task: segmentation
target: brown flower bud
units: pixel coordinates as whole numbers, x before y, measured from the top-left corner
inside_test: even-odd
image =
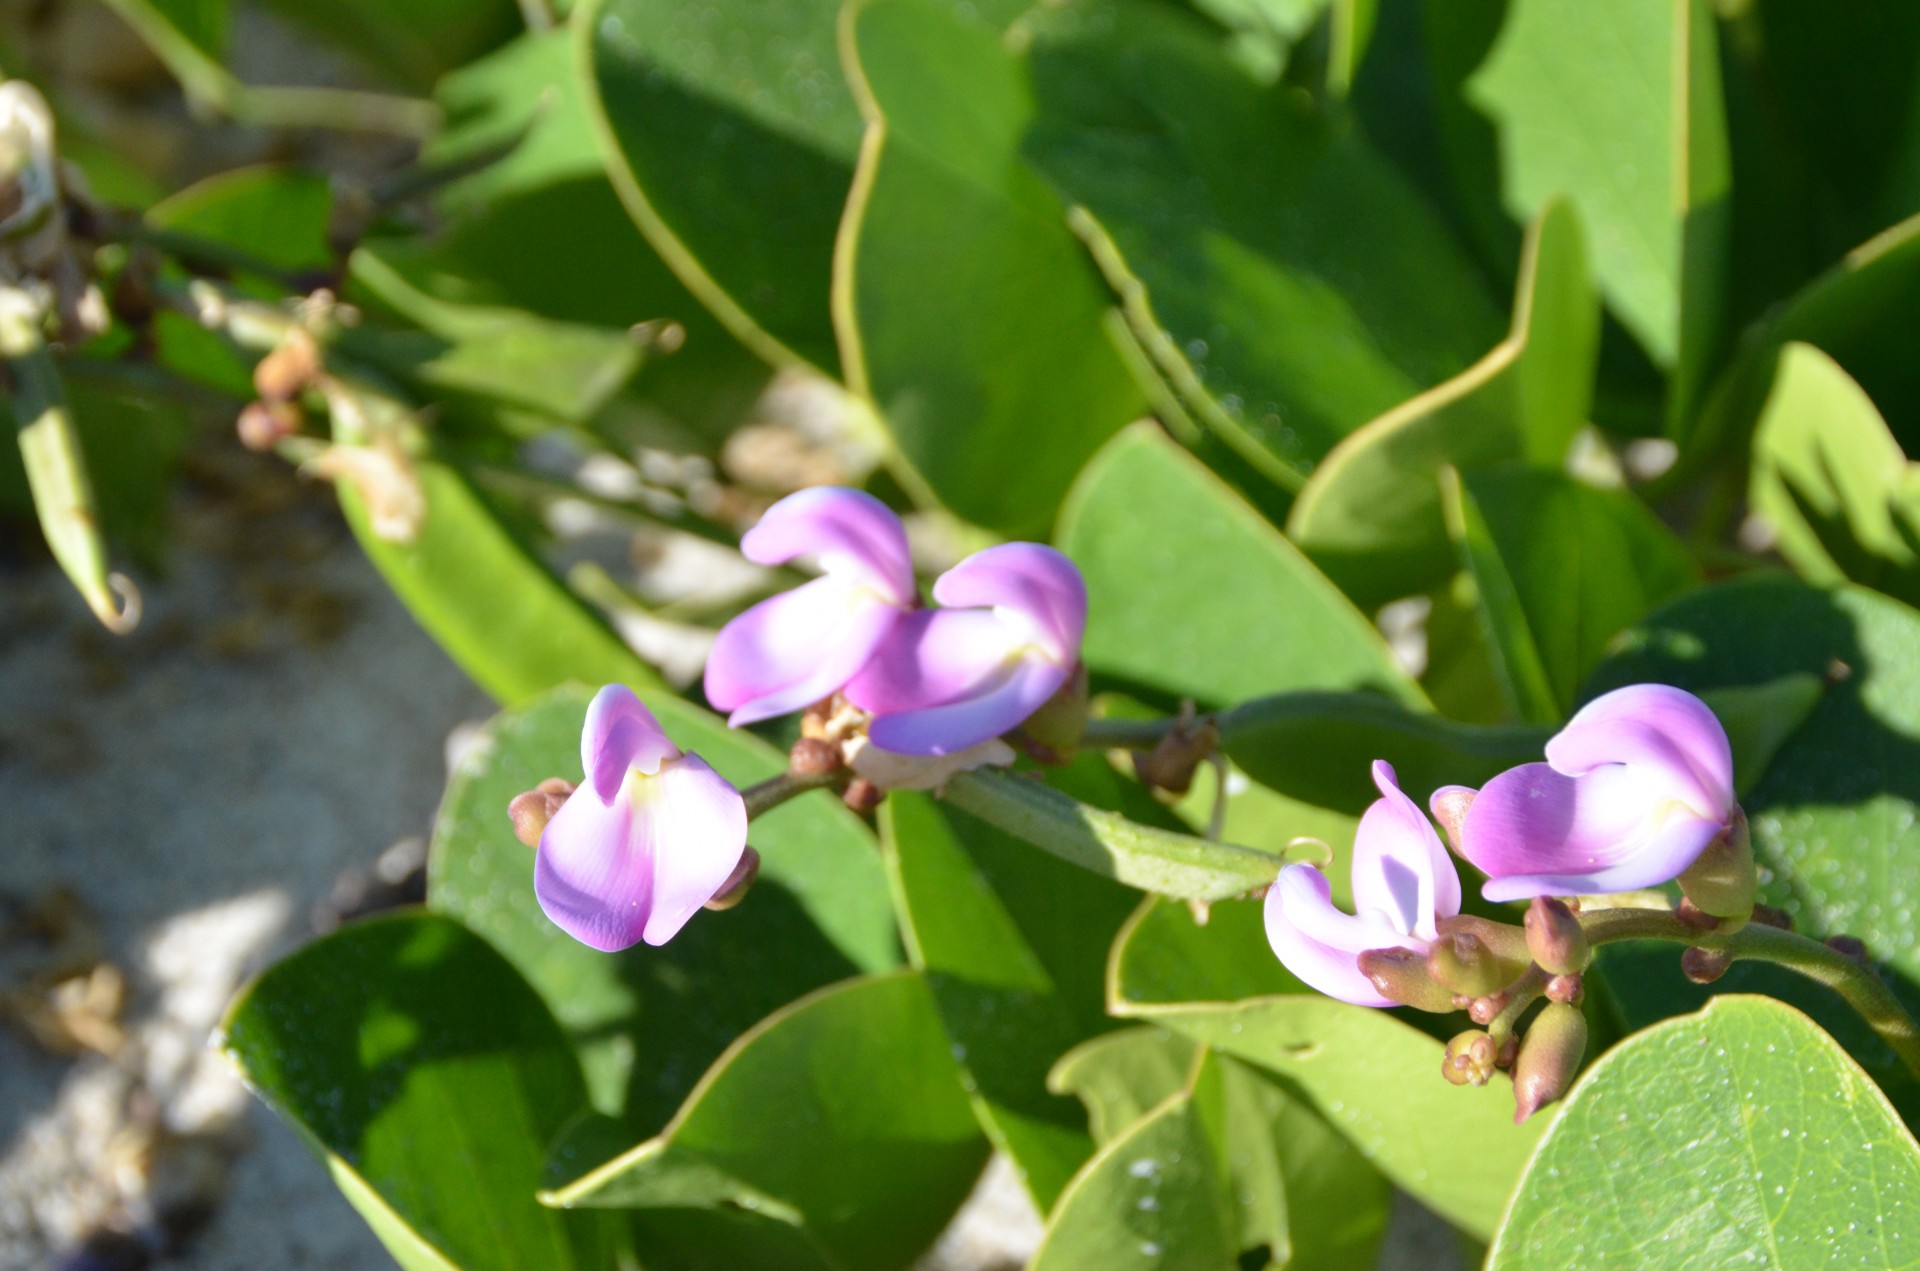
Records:
[[[1443,1014],[1453,1009],[1453,994],[1446,988],[1434,982],[1427,972],[1426,958],[1405,948],[1386,948],[1364,952],[1357,958],[1357,966],[1383,998],[1424,1011]]]
[[[1448,841],[1457,853],[1462,843],[1462,828],[1469,809],[1477,794],[1476,790],[1462,786],[1449,786],[1436,791],[1430,802],[1430,809],[1435,819],[1446,832]]]
[[[1462,931],[1440,936],[1431,944],[1426,961],[1427,972],[1431,978],[1451,991],[1478,998],[1492,994],[1512,983],[1524,968],[1496,955],[1486,942],[1475,935]]]
[[[885,791],[871,781],[865,778],[855,778],[847,787],[842,796],[843,802],[848,808],[858,813],[867,813],[876,809],[885,797]]]
[[[1190,790],[1197,768],[1215,752],[1219,738],[1218,729],[1209,718],[1193,724],[1179,724],[1161,737],[1150,752],[1133,754],[1135,772],[1142,784],[1177,795],[1184,795]]]
[[[1462,1086],[1485,1086],[1491,1078],[1498,1065],[1498,1046],[1485,1031],[1470,1030],[1459,1034],[1447,1043],[1442,1064],[1442,1076],[1451,1083]]]
[[[843,758],[840,747],[824,739],[813,737],[803,737],[796,741],[789,753],[789,770],[798,775],[815,776],[828,774],[838,770],[842,766]]]
[[[743,900],[759,873],[761,861],[759,853],[751,846],[747,846],[734,870],[720,890],[704,904],[704,908],[714,911],[723,911],[733,908]]]
[[[320,353],[312,335],[302,328],[295,327],[290,329],[280,343],[265,355],[255,367],[253,378],[256,391],[263,401],[270,403],[291,402],[310,386],[321,367]]]
[[[244,447],[256,452],[267,452],[301,432],[304,420],[300,407],[290,402],[271,403],[256,401],[244,406],[236,421],[236,431]]]
[[[1509,997],[1504,991],[1482,997],[1470,999],[1467,1009],[1469,1017],[1475,1024],[1490,1025],[1508,1005]]]
[[[1516,1124],[1523,1122],[1542,1107],[1563,1097],[1573,1083],[1587,1044],[1587,1023],[1579,1007],[1551,1001],[1535,1018],[1521,1042],[1513,1066]]]
[[[1545,987],[1545,995],[1550,1001],[1575,1005],[1580,1004],[1584,998],[1584,985],[1582,975],[1562,974],[1551,977]]]
[[[1689,947],[1681,953],[1681,969],[1687,979],[1698,984],[1710,984],[1721,978],[1732,964],[1732,957],[1726,950],[1700,947]]]
[[[508,805],[508,814],[512,821],[517,838],[528,847],[537,847],[547,824],[563,805],[575,787],[561,778],[549,778],[541,782],[534,790],[515,796]]]
[[[1524,919],[1525,935],[1531,957],[1542,969],[1555,976],[1576,976],[1584,971],[1590,956],[1588,940],[1577,918],[1563,902],[1552,897],[1538,896],[1533,899]]]
[[[1730,822],[1678,879],[1683,895],[1701,911],[1721,920],[1723,929],[1735,929],[1748,920],[1754,908],[1757,892],[1757,872],[1747,819],[1737,807]]]

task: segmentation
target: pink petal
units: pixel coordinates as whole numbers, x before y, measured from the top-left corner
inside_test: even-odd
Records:
[[[631,767],[650,774],[663,762],[681,753],[658,724],[654,716],[626,685],[609,683],[600,690],[589,705],[582,733],[582,764],[587,782],[603,804],[612,802]]]
[[[707,698],[716,709],[730,712],[729,723],[735,727],[800,710],[842,689],[879,647],[903,612],[864,587],[830,574],[760,603],[729,622],[716,639],[704,673]]]
[[[1623,861],[1591,873],[1546,873],[1508,876],[1491,880],[1482,888],[1485,899],[1495,902],[1527,899],[1539,895],[1561,896],[1618,893],[1659,886],[1681,875],[1721,831],[1722,825],[1680,811],[1652,830]]]
[[[1081,574],[1068,557],[1049,546],[1025,542],[996,545],[969,556],[940,577],[932,587],[937,602],[948,607],[991,607],[1020,615],[1029,629],[1025,634],[1058,661],[1069,665],[1077,660],[1086,617],[1087,597]]]
[[[653,870],[642,845],[634,840],[630,800],[624,793],[607,804],[582,792],[568,798],[543,831],[535,864],[535,892],[541,908],[553,922],[577,940],[606,953],[630,947],[642,938],[651,907]]]
[[[1328,996],[1360,1006],[1389,1007],[1397,1004],[1380,996],[1355,964],[1359,954],[1373,948],[1404,947],[1424,951],[1424,942],[1397,938],[1333,907],[1329,882],[1319,870],[1303,863],[1285,866],[1268,892],[1263,910],[1269,943],[1285,967],[1308,986]]]
[[[910,607],[918,600],[905,530],[893,512],[870,494],[842,487],[816,487],[797,492],[775,503],[742,539],[741,551],[749,560],[768,565],[782,564],[802,556],[816,556],[824,572],[853,580],[874,591],[896,606]]]
[[[1709,707],[1694,695],[1667,685],[1645,684],[1625,687],[1603,695],[1584,706],[1546,746],[1546,758],[1553,767],[1569,776],[1578,776],[1606,763],[1623,763],[1661,772],[1698,815],[1725,822],[1734,807],[1732,754],[1726,732]]]
[[[971,687],[967,696],[943,705],[875,717],[868,732],[873,744],[898,754],[939,756],[954,753],[1012,730],[1048,701],[1067,679],[1069,670],[1045,658],[1030,654],[1004,663],[990,679]]]
[[[1398,788],[1392,767],[1383,761],[1375,761],[1371,771],[1382,796],[1364,812],[1355,834],[1351,881],[1357,908],[1387,913],[1399,932],[1431,940],[1438,937],[1434,919],[1459,913],[1461,890],[1457,874],[1436,832],[1416,804]]]
[[[844,688],[852,703],[875,715],[892,714],[946,704],[975,694],[981,685],[1000,675],[1018,648],[1018,635],[989,609],[916,610],[903,615],[872,658]]]
[[[741,794],[695,754],[664,763],[643,800],[634,809],[635,839],[652,844],[652,906],[644,924],[643,936],[648,945],[663,945],[726,883],[743,855],[747,839],[748,817]]]
[[[1567,777],[1546,764],[1527,764],[1498,775],[1481,789],[1463,821],[1462,854],[1493,880],[1482,892],[1490,899],[1537,894],[1591,894],[1656,885],[1671,880],[1695,857],[1720,824],[1699,818],[1677,799],[1665,773],[1616,764],[1597,768],[1580,777]],[[1555,892],[1516,891],[1505,879],[1556,879],[1565,886]],[[1673,839],[1674,826],[1684,823],[1711,826],[1703,838],[1691,830]],[[1685,853],[1685,860],[1673,867],[1674,853]]]

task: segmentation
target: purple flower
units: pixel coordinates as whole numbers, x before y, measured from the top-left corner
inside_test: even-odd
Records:
[[[546,916],[578,940],[601,951],[618,951],[643,940],[655,946],[665,943],[729,881],[745,850],[748,819],[742,795],[697,756],[680,752],[629,688],[614,683],[601,689],[589,707],[582,736],[583,782],[551,819],[540,838],[535,871],[535,893]]]
[[[874,716],[868,736],[881,749],[909,755],[948,755],[993,738],[1018,726],[1050,699],[1068,680],[1077,665],[1087,606],[1085,586],[1073,562],[1053,548],[1031,543],[1010,543],[984,549],[960,562],[934,582],[933,596],[945,609],[906,613],[872,659],[845,687],[849,700]]]
[[[800,710],[841,690],[866,663],[918,599],[905,532],[896,516],[873,496],[843,487],[817,487],[795,493],[774,504],[741,542],[742,554],[757,563],[776,566],[806,555],[816,557],[823,576],[760,603],[735,618],[719,633],[705,670],[707,698],[735,727]]]
[[[1270,944],[1288,970],[1311,987],[1331,997],[1362,1006],[1387,1007],[1399,1004],[1381,996],[1355,963],[1360,954],[1376,949],[1403,948],[1424,955],[1437,936],[1436,921],[1459,913],[1461,892],[1458,876],[1436,832],[1415,803],[1398,788],[1393,768],[1382,760],[1372,764],[1373,778],[1382,795],[1363,815],[1355,833],[1351,880],[1357,914],[1349,915],[1333,906],[1329,881],[1319,869],[1306,863],[1285,865],[1265,898],[1265,921]]]
[[[1714,713],[1698,698],[1675,687],[1648,684],[1626,687],[1599,697],[1582,708],[1546,746],[1547,763],[1525,764],[1493,778],[1474,798],[1461,825],[1460,853],[1491,878],[1482,892],[1491,901],[1629,891],[1663,884],[1680,876],[1737,816],[1729,741]]]

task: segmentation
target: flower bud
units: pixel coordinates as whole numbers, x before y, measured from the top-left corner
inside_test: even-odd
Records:
[[[1461,1086],[1485,1086],[1497,1068],[1498,1047],[1489,1034],[1479,1030],[1469,1030],[1458,1035],[1448,1042],[1443,1058],[1442,1075],[1449,1083]]]
[[[1426,958],[1411,950],[1396,947],[1366,951],[1357,956],[1357,966],[1383,998],[1424,1011],[1445,1014],[1453,1009],[1453,992],[1434,982],[1427,972]]]
[[[1863,941],[1857,937],[1842,934],[1830,937],[1824,942],[1828,948],[1863,966],[1870,965],[1867,947]]]
[[[791,773],[806,776],[821,776],[837,771],[843,764],[841,747],[822,738],[802,736],[790,749],[788,767]]]
[[[1729,968],[1733,959],[1727,950],[1699,947],[1689,947],[1681,953],[1681,969],[1687,979],[1698,984],[1710,984],[1721,978]]]
[[[1515,1098],[1515,1124],[1522,1123],[1542,1107],[1563,1097],[1572,1084],[1587,1045],[1587,1022],[1578,1006],[1551,1001],[1532,1022],[1520,1045],[1513,1066]]]
[[[1432,794],[1429,805],[1434,818],[1446,832],[1449,843],[1457,852],[1462,842],[1462,828],[1468,812],[1477,794],[1477,790],[1462,786],[1446,786]]]
[[[1191,703],[1183,708],[1182,716],[1172,729],[1161,737],[1150,752],[1133,754],[1133,762],[1137,777],[1146,786],[1180,796],[1189,792],[1196,770],[1216,750],[1219,738],[1218,730],[1211,719],[1194,722],[1190,719]]]
[[[269,403],[291,402],[311,385],[321,366],[319,350],[312,336],[303,329],[296,327],[289,330],[283,339],[258,362],[253,373],[254,386],[261,399]]]
[[[1575,1005],[1581,1004],[1584,998],[1584,985],[1582,976],[1575,974],[1560,974],[1550,978],[1545,987],[1545,995],[1550,1001]]]
[[[1065,763],[1071,760],[1079,745],[1089,713],[1089,680],[1084,663],[1077,663],[1066,681],[1020,728],[1035,758],[1047,763]]]
[[[1515,980],[1523,968],[1497,956],[1485,941],[1470,933],[1458,932],[1438,938],[1431,944],[1425,963],[1429,976],[1452,992],[1480,998],[1493,994]]]
[[[1692,904],[1705,913],[1723,921],[1723,926],[1731,929],[1745,922],[1752,914],[1757,894],[1757,872],[1747,820],[1743,812],[1736,808],[1729,823],[1678,879],[1683,894]]]
[[[746,846],[734,870],[722,887],[703,906],[706,910],[723,911],[733,908],[743,900],[759,873],[761,861],[760,854],[750,846]]]
[[[847,787],[842,796],[843,803],[852,811],[863,814],[874,811],[885,798],[885,790],[867,778],[857,777]]]
[[[1523,969],[1532,958],[1524,931],[1518,927],[1470,914],[1460,914],[1437,918],[1436,925],[1437,933],[1443,937],[1466,933],[1477,938],[1496,954],[1498,958],[1513,965],[1516,970]]]
[[[534,790],[515,796],[508,805],[508,814],[512,821],[517,838],[528,847],[537,847],[547,824],[563,805],[574,789],[573,785],[559,778],[550,778],[541,782]]]
[[[298,406],[289,402],[270,402],[255,401],[246,405],[237,417],[236,430],[240,440],[247,449],[257,452],[271,451],[282,442],[298,434],[303,424],[303,416]]]
[[[1555,976],[1576,976],[1584,971],[1590,955],[1587,937],[1578,920],[1566,904],[1558,899],[1545,896],[1535,896],[1524,918],[1527,945],[1532,958],[1542,969]]]

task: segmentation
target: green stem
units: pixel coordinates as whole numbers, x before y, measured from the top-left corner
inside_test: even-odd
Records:
[[[1543,995],[1550,977],[1538,965],[1529,965],[1525,973],[1503,992],[1507,997],[1507,1003],[1487,1026],[1487,1031],[1497,1044],[1503,1042],[1512,1033],[1520,1018],[1531,1004]]]
[[[1608,909],[1582,913],[1579,918],[1591,944],[1596,946],[1621,940],[1652,939],[1723,951],[1735,960],[1764,960],[1789,968],[1835,991],[1866,1021],[1916,1076],[1920,1076],[1920,1029],[1872,969],[1812,938],[1765,924],[1749,923],[1734,931],[1700,930],[1687,926],[1672,911],[1644,909]]]
[[[847,775],[843,769],[832,772],[817,774],[804,774],[788,771],[749,787],[742,792],[749,819],[763,815],[791,799],[813,790],[834,787],[844,781]]]

